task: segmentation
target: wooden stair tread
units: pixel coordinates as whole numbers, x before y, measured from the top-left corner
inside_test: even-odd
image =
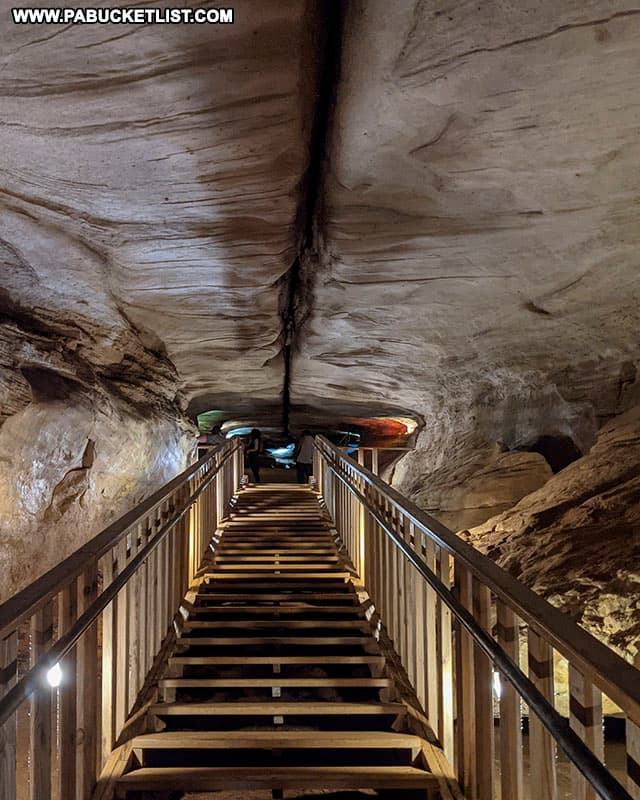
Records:
[[[374,665],[383,665],[385,660],[382,655],[368,655],[338,656],[334,655],[312,656],[303,655],[299,656],[284,656],[280,655],[258,656],[246,656],[242,655],[242,665],[274,664],[343,665],[365,664]],[[179,665],[239,665],[238,656],[193,656],[182,655],[170,657],[169,663]]]
[[[221,687],[235,688],[274,687],[308,687],[327,688],[336,687],[385,688],[391,685],[390,679],[384,678],[284,678],[277,674],[267,678],[166,678],[159,681],[159,686],[163,688],[198,688]]]
[[[360,620],[329,620],[325,619],[305,620],[277,619],[273,620],[253,619],[235,621],[231,620],[187,620],[183,625],[183,631],[210,629],[212,630],[228,628],[258,629],[281,628],[306,629],[331,628],[353,630],[370,631],[371,627],[368,622]]]
[[[309,767],[231,767],[208,767],[140,768],[119,778],[117,782],[121,789],[167,790],[172,789],[191,791],[225,789],[242,789],[247,790],[265,788],[291,789],[298,788],[348,788],[352,789],[371,788],[428,788],[437,786],[437,778],[432,774],[416,767],[404,766],[362,767],[340,766],[313,766]]]
[[[281,592],[277,593],[250,592],[237,594],[233,593],[209,591],[211,592],[199,592],[196,596],[196,600],[223,600],[227,602],[231,600],[246,599],[279,602],[286,600],[290,601],[295,599],[302,600],[313,600],[317,601],[334,600],[352,600],[353,605],[344,607],[351,608],[357,608],[357,597],[354,593],[347,591],[341,592],[296,593]]]
[[[149,733],[136,736],[132,741],[132,748],[155,749],[247,749],[260,747],[279,749],[363,749],[370,748],[375,749],[420,748],[422,740],[417,735],[382,731],[355,731],[351,732],[333,731],[284,731],[275,729],[267,731],[188,731]]]
[[[342,571],[339,572],[328,570],[325,572],[314,571],[307,573],[300,571],[287,574],[286,577],[290,579],[321,579],[342,578],[346,579],[351,577],[351,573]],[[216,571],[216,573],[210,575],[210,579],[225,581],[235,579],[248,579],[256,577],[256,574],[246,570],[235,572],[226,572]],[[285,570],[278,566],[278,570],[274,574],[274,575]],[[268,574],[263,577],[273,577]],[[269,567],[272,571],[274,569]]]
[[[257,614],[294,614],[317,613],[353,615],[359,615],[363,613],[360,608],[347,606],[332,606],[328,605],[318,606],[300,603],[291,603],[287,605],[244,605],[236,604],[204,606],[194,606],[190,611],[190,616],[203,616],[207,614],[232,614],[236,613]]]
[[[270,644],[319,646],[342,645],[361,645],[375,641],[372,636],[345,636],[301,637],[289,636],[285,637],[279,636],[239,636],[235,637],[223,636],[202,637],[198,636],[179,636],[177,642],[179,646],[195,646],[262,645]]]
[[[224,702],[158,703],[150,706],[150,713],[160,716],[217,716],[285,716],[346,715],[401,715],[407,712],[405,707],[398,703],[358,703],[322,701],[311,702],[263,701],[248,702],[242,701]]]

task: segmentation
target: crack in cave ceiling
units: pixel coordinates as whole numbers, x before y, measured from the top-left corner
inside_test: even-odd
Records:
[[[74,343],[73,357],[127,391],[125,374],[170,398],[177,389],[190,414],[214,407],[254,419],[281,419],[283,398],[295,425],[345,415],[405,414],[419,418],[447,401],[490,405],[506,384],[525,394],[557,395],[572,407],[590,403],[599,417],[615,413],[623,379],[638,363],[637,164],[640,157],[637,48],[640,14],[631,1],[574,0],[559,4],[526,0],[516,9],[496,0],[481,5],[407,2],[356,2],[345,5],[238,0],[233,26],[71,26],[50,31],[14,25],[2,39],[0,160],[4,314],[14,324]],[[79,379],[67,351],[53,369]]]

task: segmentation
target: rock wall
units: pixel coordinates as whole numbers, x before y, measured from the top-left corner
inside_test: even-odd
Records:
[[[626,658],[640,666],[640,460],[640,410],[640,405],[603,426],[589,454],[570,465],[553,477],[539,490],[525,497],[510,510],[462,534],[474,545],[531,588],[568,613],[583,626]]]
[[[32,270],[20,285],[21,271],[11,261],[0,316],[0,553],[0,602],[60,561],[104,527],[185,467],[194,441],[194,431],[181,412],[176,371],[161,354],[144,345],[144,337],[113,307],[107,323],[97,314],[91,318],[80,302],[75,306],[72,294],[62,295]]]
[[[44,26],[7,24],[0,45],[0,122],[0,517],[0,600],[30,581],[183,467],[194,436],[184,413],[220,407],[239,413],[268,413],[280,420],[283,382],[282,302],[288,271],[297,254],[296,220],[307,164],[316,74],[316,4],[299,0],[268,3],[244,0],[235,6],[235,25],[77,25],[48,30]],[[3,18],[10,19],[10,3],[0,2]]]
[[[61,400],[33,403],[8,419],[0,429],[0,461],[2,468],[0,483],[0,603],[65,558],[103,528],[182,470],[186,465],[193,438],[183,427],[168,418],[134,416],[126,406],[86,397],[70,403]]]

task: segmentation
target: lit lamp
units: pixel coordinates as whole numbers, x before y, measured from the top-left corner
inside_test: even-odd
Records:
[[[46,677],[47,677],[47,681],[51,687],[55,688],[59,687],[62,681],[63,674],[59,663],[56,663],[53,667],[48,670]]]

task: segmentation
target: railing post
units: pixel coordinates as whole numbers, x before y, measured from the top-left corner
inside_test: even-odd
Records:
[[[521,703],[520,698],[515,689],[508,680],[502,679],[500,690],[500,762],[502,797],[512,800],[523,800],[523,772]],[[496,601],[497,613],[497,639],[499,644],[516,665],[519,666],[519,634],[515,613],[499,599]]]
[[[529,710],[529,731],[531,774],[536,777],[537,797],[541,800],[557,800],[557,791],[555,742],[532,710]],[[553,652],[551,646],[530,625],[528,639],[529,677],[549,702],[553,705],[554,690],[553,661]]]
[[[16,716],[12,715],[0,728],[0,800],[15,800],[17,791],[16,782]],[[13,631],[0,642],[0,697],[4,697],[17,681],[17,632]]]
[[[424,611],[424,631],[422,635],[422,663],[426,671],[426,678],[424,690],[425,700],[425,709],[431,725],[434,731],[440,731],[440,719],[442,672],[444,665],[441,659],[443,654],[438,650],[438,604],[436,592],[422,581],[421,592]],[[421,543],[419,552],[424,558],[428,568],[432,573],[436,574],[436,564],[440,562],[436,557],[436,546],[431,537],[420,532]],[[422,553],[422,542],[424,542],[424,553]]]
[[[113,677],[115,686],[114,719],[114,732],[116,740],[122,730],[127,716],[128,682],[128,654],[129,650],[128,635],[128,591],[126,586],[120,589],[114,601],[115,631],[114,640],[115,648],[114,673]],[[122,572],[126,565],[126,537],[122,537],[116,548],[117,573]],[[151,626],[155,630],[157,624],[155,615],[151,619]],[[155,562],[157,557],[157,550],[151,555],[151,560]],[[156,599],[157,591],[154,585],[153,594]],[[157,604],[153,605],[157,615]]]
[[[477,778],[476,749],[476,724],[475,681],[474,677],[475,665],[473,640],[460,624],[456,624],[456,688],[457,700],[456,704],[457,716],[456,724],[457,744],[456,749],[458,778],[465,794],[471,800],[478,800],[476,780]],[[460,602],[469,612],[473,613],[473,578],[471,573],[457,562],[455,568],[455,583]]]
[[[626,722],[627,778],[627,786],[629,794],[636,800],[640,800],[640,726],[627,717]]]
[[[32,800],[50,800],[52,793],[52,748],[51,744],[52,722],[52,693],[50,687],[44,682],[31,697],[30,738],[31,796]],[[35,666],[41,657],[49,648],[53,639],[53,616],[52,601],[48,602],[31,617],[30,631],[31,635],[30,666]]]
[[[95,621],[86,631],[77,646],[77,677],[78,683],[77,730],[76,743],[79,750],[77,796],[79,800],[90,800],[97,777],[97,718],[98,696],[97,643],[97,625]],[[85,570],[79,582],[78,606],[80,613],[90,607],[97,595],[97,566],[95,562]]]
[[[439,687],[439,701],[440,711],[438,723],[438,734],[446,757],[450,764],[454,765],[454,724],[453,720],[454,698],[452,639],[452,621],[450,609],[438,598],[436,607],[437,625],[437,647],[439,656],[440,668],[438,675]],[[436,575],[447,589],[451,588],[450,555],[441,548],[437,549]]]
[[[75,647],[61,662],[62,680],[58,692],[59,715],[58,720],[59,752],[58,775],[58,796],[61,800],[66,797],[74,798],[76,794],[76,716],[77,710],[76,685],[77,663]],[[58,595],[58,628],[60,633],[64,633],[77,619],[78,583],[75,578]],[[102,712],[103,725],[111,706],[106,706],[103,693]],[[105,619],[103,615],[103,628],[102,647],[105,652]],[[104,655],[103,658],[103,687],[108,675],[105,679]],[[110,606],[105,612],[110,611]]]
[[[378,457],[379,453],[378,448],[372,448],[371,455],[371,471],[377,476],[379,471],[378,462]]]
[[[493,800],[494,766],[495,752],[493,703],[493,669],[491,661],[476,647],[474,654],[475,667],[476,741],[476,775],[477,795],[480,800]],[[491,591],[474,577],[473,586],[473,600],[474,616],[480,625],[490,634],[491,630]]]
[[[604,760],[603,716],[602,709],[602,698],[601,694],[586,677],[581,674],[576,668],[569,664],[570,722],[571,726],[585,743],[600,760]],[[572,789],[572,800],[598,800],[598,795],[576,768],[572,767],[571,771]]]

